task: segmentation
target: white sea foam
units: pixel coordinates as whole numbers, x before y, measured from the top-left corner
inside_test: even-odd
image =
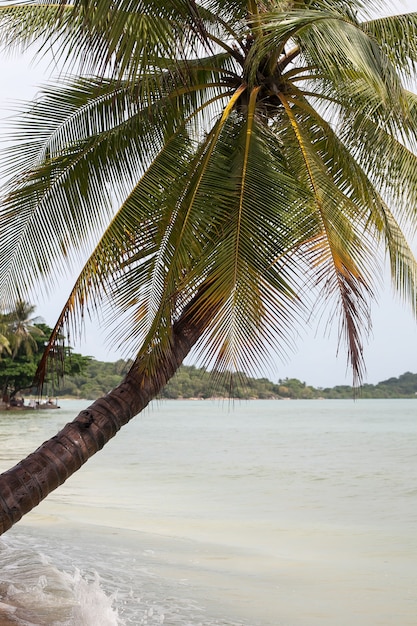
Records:
[[[117,612],[112,606],[116,594],[107,596],[100,585],[100,577],[96,572],[92,581],[87,581],[81,574],[79,570],[76,570],[73,576],[67,575],[68,585],[73,591],[75,602],[69,624],[77,624],[77,626],[95,626],[99,624],[102,626],[116,626],[121,623],[118,619]]]
[[[2,602],[0,609],[11,614],[22,624],[65,626],[117,626],[122,623],[118,621],[117,612],[112,606],[113,598],[105,593],[101,587],[97,573],[91,581],[82,576],[78,569],[71,574],[57,569],[45,555],[33,548],[27,540],[6,536],[0,541],[0,555],[2,566],[0,570],[0,591]]]

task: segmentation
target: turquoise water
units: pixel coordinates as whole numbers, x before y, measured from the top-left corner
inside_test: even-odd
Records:
[[[0,540],[0,599],[22,624],[105,626],[109,625],[230,626],[415,626],[417,609],[417,400],[339,401],[256,401],[232,404],[209,401],[170,401],[156,403],[126,426],[98,455]],[[5,470],[68,422],[87,403],[63,400],[61,411],[0,414],[0,469]]]

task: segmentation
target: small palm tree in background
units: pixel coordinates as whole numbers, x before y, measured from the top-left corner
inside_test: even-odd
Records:
[[[37,43],[41,51],[52,49],[67,73],[47,88],[23,115],[3,164],[10,177],[2,198],[0,232],[0,303],[5,307],[20,293],[26,294],[45,281],[54,289],[63,271],[72,272],[80,257],[86,259],[51,336],[44,362],[64,328],[73,329],[89,309],[99,309],[105,323],[113,324],[113,338],[134,356],[134,363],[120,386],[88,408],[54,438],[0,478],[0,529],[4,531],[75,471],[155,396],[193,348],[217,371],[248,371],[267,362],[271,349],[284,355],[292,343],[293,328],[322,303],[338,322],[356,383],[363,374],[362,336],[370,327],[369,309],[387,254],[395,288],[416,307],[417,265],[402,230],[415,231],[417,199],[417,97],[409,88],[417,63],[417,13],[375,19],[380,2],[352,0],[230,0],[74,1],[67,3],[36,3],[5,5],[0,9],[0,40],[8,49]]]
[[[0,362],[10,356],[10,361],[16,365],[16,359],[20,353],[30,359],[39,350],[38,341],[44,339],[45,343],[47,338],[39,325],[43,319],[33,316],[36,307],[18,298],[14,304],[12,309],[1,314],[0,319]],[[3,402],[8,402],[10,395],[10,379],[6,374],[1,383],[1,393]]]
[[[33,317],[36,307],[18,298],[13,308],[6,316],[7,321],[9,340],[12,350],[12,358],[16,356],[19,350],[23,350],[28,356],[32,356],[33,352],[37,352],[38,346],[35,337],[43,337],[43,331],[35,325],[43,320],[38,317]]]
[[[0,360],[3,354],[11,354],[11,350],[10,343],[8,336],[8,329],[9,331],[7,316],[6,314],[0,314]]]

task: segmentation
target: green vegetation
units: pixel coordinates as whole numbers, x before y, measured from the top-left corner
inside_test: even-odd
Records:
[[[417,375],[407,372],[396,378],[391,378],[375,385],[365,384],[358,390],[346,385],[329,388],[315,388],[295,378],[280,379],[276,384],[265,378],[251,378],[242,374],[236,378],[236,388],[230,388],[230,377],[226,375],[222,378],[217,375],[215,380],[205,369],[192,366],[182,366],[161,392],[160,397],[166,399],[188,399],[192,398],[207,399],[213,397],[247,399],[338,399],[358,397],[363,398],[417,398]],[[60,388],[60,395],[78,398],[95,399],[116,387],[131,364],[122,360],[113,363],[102,362],[91,359],[84,373],[65,377]]]
[[[60,396],[78,398],[95,399],[102,396],[110,391],[118,385],[127,369],[128,363],[122,360],[111,363],[98,361],[94,359],[90,359],[86,366],[85,371],[66,376],[60,381],[59,390]]]
[[[39,319],[32,316],[36,307],[19,299],[12,308],[0,315],[0,381],[1,399],[6,402],[21,392],[38,391],[33,387],[35,375],[47,341],[53,330]],[[61,363],[65,356],[65,372],[69,375],[81,374],[85,369],[91,358],[75,353],[68,347],[60,347],[60,353],[56,347],[55,354]],[[51,369],[45,380],[44,387],[46,393],[54,393],[56,387],[53,383],[53,373]]]

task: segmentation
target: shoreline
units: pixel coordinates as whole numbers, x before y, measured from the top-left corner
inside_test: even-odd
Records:
[[[117,554],[121,558],[135,554],[132,564],[138,563],[139,576],[144,569],[163,587],[170,585],[168,594],[176,593],[183,588],[188,599],[191,581],[193,601],[205,611],[216,606],[216,614],[208,614],[213,621],[220,616],[234,624],[254,623],[271,626],[279,619],[297,626],[309,623],[313,625],[334,623],[334,616],[347,614],[353,610],[351,600],[353,596],[360,598],[351,616],[358,626],[368,626],[370,610],[381,625],[388,626],[401,622],[404,626],[413,624],[412,606],[404,605],[404,588],[399,578],[394,595],[396,603],[393,609],[392,597],[382,598],[386,572],[380,568],[374,555],[364,555],[364,548],[370,544],[367,536],[374,536],[374,529],[357,528],[353,538],[351,528],[340,529],[329,536],[328,529],[299,528],[291,532],[281,528],[282,540],[278,554],[271,558],[244,551],[235,546],[223,545],[216,542],[158,534],[146,531],[82,522],[83,534],[77,534],[77,544],[73,544],[73,534],[79,526],[68,520],[59,519],[34,519],[31,524],[17,525],[16,532],[24,538],[35,538],[38,550],[45,540],[51,547],[48,559],[64,546],[76,547],[77,558],[81,559],[86,547],[94,548],[94,557],[99,562],[104,556]],[[35,626],[36,622],[19,617],[19,613],[3,613],[0,606],[0,626]],[[411,565],[401,558],[390,566],[399,572],[411,574]],[[393,544],[392,538],[382,533],[377,541],[379,545]],[[348,550],[339,535],[349,535],[352,539]],[[316,595],[317,584],[325,593],[318,599]],[[313,608],[322,610],[320,623]],[[369,590],[367,586],[372,578],[376,590]],[[299,617],[300,607],[300,603],[306,605]],[[393,555],[388,551],[386,559],[391,560]],[[343,619],[340,626],[347,626]],[[391,620],[395,612],[396,622]],[[174,593],[171,585],[176,585]]]

